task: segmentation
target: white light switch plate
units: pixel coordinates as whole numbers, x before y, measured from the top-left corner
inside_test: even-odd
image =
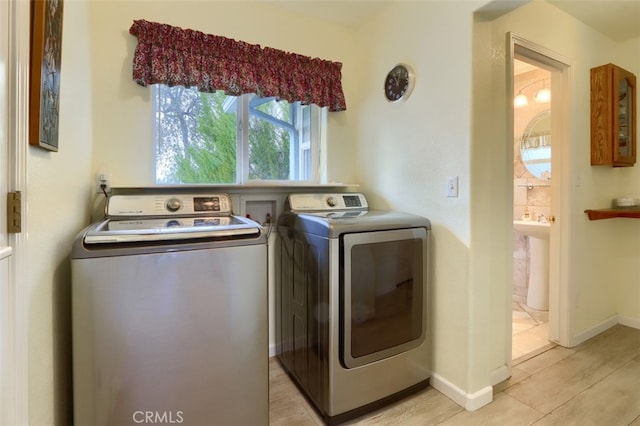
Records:
[[[446,187],[446,191],[447,197],[451,198],[455,198],[458,197],[458,178],[459,177],[456,176],[452,177],[447,177]]]

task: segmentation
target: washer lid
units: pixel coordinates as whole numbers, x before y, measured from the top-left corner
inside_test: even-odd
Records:
[[[201,217],[173,217],[145,218],[120,220],[108,219],[95,225],[88,230],[84,237],[84,244],[126,243],[150,241],[171,241],[201,239],[238,238],[261,235],[261,226],[252,220],[236,216],[203,216]]]

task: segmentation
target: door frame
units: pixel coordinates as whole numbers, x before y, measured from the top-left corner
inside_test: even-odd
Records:
[[[22,233],[7,234],[7,243],[12,249],[12,254],[9,258],[9,286],[5,299],[0,302],[7,307],[7,312],[3,319],[6,332],[6,346],[0,359],[3,364],[1,368],[6,375],[3,380],[0,404],[0,424],[29,425],[29,370],[28,366],[29,304],[27,281],[24,274],[27,269],[25,251],[27,230],[26,197],[26,180],[28,141],[29,75],[30,53],[30,1],[10,0],[4,4],[8,25],[2,31],[2,37],[8,40],[6,64],[6,81],[7,85],[6,98],[2,99],[8,107],[6,132],[7,140],[7,191],[18,191],[22,192]]]
[[[550,233],[549,296],[549,340],[566,347],[571,346],[571,320],[573,316],[573,306],[571,302],[571,269],[569,243],[572,192],[570,182],[572,164],[570,130],[570,100],[571,62],[566,58],[542,46],[509,32],[507,33],[508,55],[506,63],[507,69],[507,93],[510,99],[514,91],[514,59],[523,59],[551,72],[551,84],[553,95],[551,101],[552,150],[552,170],[554,170],[551,187],[551,213],[557,220],[552,224]],[[508,103],[510,113],[507,114],[508,130],[511,135],[506,139],[512,144],[514,123],[513,104],[511,98]]]

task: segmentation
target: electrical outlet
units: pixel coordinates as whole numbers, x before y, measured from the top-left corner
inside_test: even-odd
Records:
[[[458,197],[458,178],[459,177],[456,176],[452,177],[447,177],[446,188],[446,193],[447,197],[451,198],[455,198]]]
[[[246,217],[250,218],[262,225],[273,224],[276,210],[276,200],[248,199],[249,200],[243,200],[245,203],[245,213]]]
[[[98,193],[102,193],[105,192],[110,193],[111,191],[110,177],[108,174],[104,173],[98,173],[96,179],[96,189]],[[102,187],[102,186],[104,185],[104,191]]]

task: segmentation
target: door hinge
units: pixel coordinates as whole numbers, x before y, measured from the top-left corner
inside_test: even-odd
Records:
[[[21,231],[22,218],[21,215],[21,191],[16,191],[14,192],[9,192],[7,195],[7,233],[20,233]]]

